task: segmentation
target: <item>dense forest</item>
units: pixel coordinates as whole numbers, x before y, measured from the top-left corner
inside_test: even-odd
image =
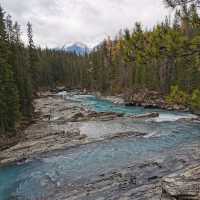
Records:
[[[96,47],[89,54],[81,55],[77,55],[60,50],[39,48],[34,45],[32,27],[31,23],[27,23],[27,36],[29,42],[27,46],[21,41],[21,33],[19,24],[13,21],[10,15],[7,15],[1,7],[0,10],[0,134],[13,132],[22,119],[30,119],[33,114],[33,100],[37,95],[37,90],[55,88],[56,86],[63,85],[67,88],[75,88],[86,89],[92,91],[100,91],[109,94],[115,94],[124,93],[130,91],[146,89],[160,92],[165,96],[167,101],[188,105],[194,109],[200,109],[200,18],[198,11],[200,4],[198,0],[165,0],[165,4],[171,9],[175,9],[173,18],[166,17],[165,21],[156,25],[150,30],[145,29],[141,24],[137,22],[132,30],[121,30],[114,40],[108,38]]]

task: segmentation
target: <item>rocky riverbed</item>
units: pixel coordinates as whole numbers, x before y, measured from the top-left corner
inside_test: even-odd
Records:
[[[193,119],[194,116],[187,114],[170,114],[171,117],[179,121],[168,122],[169,114],[162,111],[148,110],[143,111],[138,108],[130,112],[137,114],[126,114],[126,108],[122,106],[116,107],[107,101],[112,98],[100,102],[92,96],[82,96],[78,94],[71,94],[62,93],[58,94],[45,93],[39,98],[35,100],[35,112],[38,113],[37,117],[31,125],[26,128],[23,134],[25,136],[17,144],[0,152],[0,164],[6,166],[0,169],[0,194],[3,200],[11,198],[20,199],[64,199],[103,200],[150,199],[154,200],[159,199],[168,200],[199,199],[200,189],[200,179],[199,175],[200,157],[200,125],[197,118]],[[14,170],[18,171],[9,183],[2,185],[6,178],[5,173],[13,170],[13,166],[7,164],[14,163]],[[12,192],[8,193],[8,188],[12,188]],[[31,175],[26,175],[26,171]]]
[[[71,100],[65,100],[62,95],[51,94],[49,93],[44,93],[41,97],[36,99],[34,103],[35,111],[38,115],[34,120],[33,123],[24,130],[22,139],[15,145],[0,152],[0,165],[11,163],[17,161],[22,161],[29,160],[41,153],[48,152],[53,150],[69,148],[75,146],[92,142],[96,142],[101,138],[92,138],[85,134],[81,134],[81,126],[84,122],[99,121],[105,121],[116,120],[119,118],[126,118],[123,114],[111,112],[99,112],[91,111],[80,106],[76,103]],[[147,114],[135,116],[130,117],[134,120],[139,120],[147,118],[153,118],[158,116],[158,113],[147,113]],[[120,133],[114,132],[113,135],[107,135],[107,139],[114,137],[120,137],[123,135]],[[125,131],[125,135],[128,135],[128,133]]]

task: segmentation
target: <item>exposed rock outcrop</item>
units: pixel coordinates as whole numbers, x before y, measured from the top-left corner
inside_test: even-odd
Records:
[[[155,91],[150,91],[146,89],[142,90],[137,90],[132,92],[125,95],[125,104],[128,106],[141,106],[145,108],[159,108],[167,110],[172,110],[187,111],[189,110],[186,106],[182,105],[173,105],[169,104],[165,101],[165,97],[160,93]]]
[[[191,166],[180,172],[176,173],[173,174],[164,178],[162,182],[162,192],[163,190],[162,196],[162,200],[199,200],[200,198],[200,165],[194,165],[196,166]]]
[[[199,198],[188,198],[188,195],[185,199],[180,196],[177,199],[173,197],[172,199],[167,197],[164,192],[165,183],[161,181],[163,177],[172,177],[168,175],[175,171],[185,168],[190,162],[191,164],[190,156],[194,155],[199,156],[199,152],[197,150],[194,145],[194,152],[192,151],[189,157],[189,154],[185,157],[181,159],[178,155],[173,160],[169,154],[165,159],[152,160],[148,160],[144,162],[138,163],[133,164],[121,169],[114,169],[110,171],[103,173],[97,174],[86,181],[80,179],[77,183],[73,184],[66,184],[62,189],[48,197],[49,200],[59,199],[72,200],[70,199],[92,200],[96,199],[105,200],[160,200],[199,200]],[[198,182],[199,171],[198,166],[195,166],[191,168],[189,172],[187,168],[187,173],[183,176],[187,177],[189,187],[193,185],[190,183],[194,180]],[[179,152],[173,152],[180,154],[184,153],[184,148]],[[175,180],[173,187],[174,186],[178,185],[178,180]],[[176,194],[177,186],[174,190],[173,194]],[[164,181],[167,178],[163,178]]]
[[[69,120],[73,122],[84,121],[90,121],[95,120],[108,121],[114,119],[118,117],[123,117],[124,115],[125,114],[110,112],[100,112],[98,113],[94,111],[86,111],[88,112],[83,112],[77,113]]]
[[[39,94],[42,96],[35,99],[34,105],[37,116],[32,123],[27,126],[23,132],[22,130],[22,135],[18,140],[3,146],[0,152],[0,165],[2,165],[18,161],[21,163],[25,162],[41,153],[73,147],[79,145],[85,144],[90,142],[94,142],[92,139],[86,136],[87,133],[81,133],[79,127],[80,124],[85,122],[92,121],[107,121],[114,120],[118,118],[126,118],[124,114],[111,112],[97,112],[88,110],[82,107],[79,107],[78,104],[70,100],[66,100],[62,95],[59,96],[49,92]],[[105,139],[112,139],[118,137],[136,137],[144,135],[133,132],[124,132],[126,133],[112,135],[110,138],[102,138]],[[135,120],[141,120],[152,117],[156,117],[159,115],[155,113],[146,113],[148,114],[137,116],[131,117]],[[98,140],[96,137],[95,141],[97,141]]]

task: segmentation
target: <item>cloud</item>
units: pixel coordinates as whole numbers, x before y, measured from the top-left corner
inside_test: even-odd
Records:
[[[65,44],[71,43],[79,41],[86,43],[91,46],[95,45],[109,35],[113,37],[118,33],[120,29],[129,28],[131,29],[136,21],[141,22],[144,26],[149,28],[164,19],[165,15],[169,15],[169,11],[164,6],[161,0],[84,0],[1,0],[3,8],[14,17],[12,18],[17,21],[22,25],[23,37],[25,41],[26,35],[26,24],[29,20],[33,25],[35,43],[45,48],[45,46],[54,47],[62,46]]]

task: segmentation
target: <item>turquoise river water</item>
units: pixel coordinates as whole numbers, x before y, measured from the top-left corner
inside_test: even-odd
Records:
[[[0,200],[8,200],[12,199],[21,200],[31,200],[44,199],[51,192],[63,185],[77,183],[82,181],[85,182],[98,174],[104,173],[110,170],[124,167],[136,161],[145,160],[163,153],[193,141],[200,141],[200,124],[194,123],[178,122],[177,119],[192,116],[188,113],[167,112],[160,110],[153,110],[160,113],[160,117],[154,120],[134,123],[130,121],[123,122],[123,126],[148,132],[151,134],[156,133],[156,137],[152,137],[130,138],[117,138],[112,140],[89,144],[74,149],[70,149],[42,155],[37,159],[22,165],[14,165],[0,168]],[[152,110],[136,107],[126,107],[122,105],[116,105],[108,101],[96,99],[94,96],[90,96],[70,95],[69,99],[75,100],[80,105],[99,112],[108,111],[123,113],[127,115],[134,115],[152,112]],[[115,124],[109,124],[109,122],[105,122],[105,127],[114,128]],[[101,133],[101,127],[99,129]]]

